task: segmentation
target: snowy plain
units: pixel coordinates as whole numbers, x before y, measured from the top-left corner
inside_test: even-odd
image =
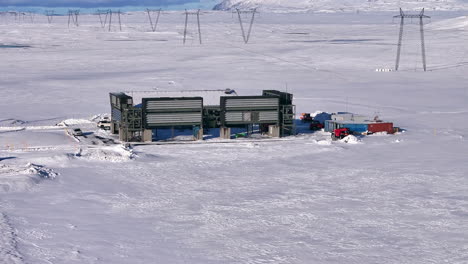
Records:
[[[213,8],[216,10],[228,10],[256,8],[262,11],[288,13],[298,12],[302,13],[305,12],[328,13],[345,12],[394,11],[400,8],[409,11],[421,10],[423,8],[434,11],[453,11],[466,10],[468,6],[468,2],[464,0],[379,0],[294,0],[224,0]]]
[[[35,16],[35,22],[16,21],[11,17],[0,17],[0,40],[1,72],[0,89],[4,103],[0,104],[0,263],[461,263],[468,263],[468,144],[466,132],[468,128],[468,37],[467,18],[465,12],[427,12],[433,18],[426,26],[428,72],[422,72],[418,24],[407,23],[400,72],[376,72],[394,67],[399,25],[391,20],[395,12],[316,14],[280,14],[260,13],[255,23],[250,44],[244,45],[235,15],[227,12],[204,12],[201,17],[203,45],[199,45],[194,20],[189,23],[189,41],[182,45],[184,15],[179,12],[164,12],[156,33],[151,31],[144,13],[123,14],[123,32],[113,25],[110,32],[100,27],[98,16],[80,15],[80,27],[67,27],[67,17],[56,17],[50,26],[44,16]],[[66,129],[79,126],[85,133],[108,136],[94,127],[93,116],[110,112],[108,92],[136,90],[193,90],[234,88],[239,95],[255,95],[266,89],[286,90],[293,93],[298,112],[348,111],[371,116],[377,115],[406,130],[403,134],[366,136],[355,144],[331,141],[326,132],[305,133],[279,140],[218,142],[171,145],[136,146],[132,149],[100,142],[78,141],[68,135]],[[23,48],[11,48],[12,44],[30,46]],[[65,120],[67,126],[55,126]]]

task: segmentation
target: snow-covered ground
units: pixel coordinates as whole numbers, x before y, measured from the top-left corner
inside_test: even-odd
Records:
[[[392,11],[401,8],[408,10],[420,10],[424,8],[428,10],[449,11],[468,10],[468,2],[465,0],[225,0],[213,7],[216,10],[223,10],[244,9],[258,8],[259,10],[273,12],[284,12],[288,13],[295,12],[323,12],[327,13],[344,12],[379,11]]]
[[[468,263],[468,257],[468,140],[468,74],[466,13],[430,12],[432,23],[426,26],[428,72],[422,72],[421,66],[418,24],[407,23],[400,72],[376,72],[394,67],[398,26],[392,23],[393,12],[333,14],[260,14],[254,26],[250,44],[244,45],[236,18],[231,13],[207,12],[202,15],[203,45],[199,45],[194,20],[189,25],[189,42],[182,46],[184,16],[177,11],[162,14],[157,33],[152,33],[143,12],[123,15],[123,32],[103,30],[95,16],[80,16],[80,27],[67,27],[67,17],[56,17],[50,26],[45,17],[36,16],[36,24],[0,17],[0,43],[8,48],[1,48],[0,81],[3,102],[0,108],[0,263],[445,263]],[[306,133],[278,140],[238,140],[231,143],[217,140],[204,143],[151,145],[128,148],[109,141],[107,132],[97,130],[91,121],[110,111],[108,92],[150,89],[165,90],[235,89],[239,95],[259,95],[262,89],[280,89],[294,93],[297,112],[348,111],[390,120],[407,131],[394,135],[372,135],[351,142],[332,141],[326,132]],[[68,130],[80,126],[87,138],[72,138]],[[11,45],[24,45],[30,48],[11,48]]]

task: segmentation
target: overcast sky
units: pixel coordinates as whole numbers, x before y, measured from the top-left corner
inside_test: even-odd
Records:
[[[201,6],[199,7],[205,6],[208,8],[214,7],[212,6],[222,0],[213,0],[0,0],[0,7],[14,6],[21,7],[29,6],[46,7],[78,7],[85,8],[108,7],[138,6],[144,7],[145,6],[174,6],[187,4]]]

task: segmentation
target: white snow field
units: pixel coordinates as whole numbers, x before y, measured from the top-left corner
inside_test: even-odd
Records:
[[[203,45],[198,44],[195,21],[190,20],[188,45],[182,45],[184,16],[179,12],[164,12],[156,33],[152,33],[143,12],[122,15],[123,32],[113,25],[111,33],[102,29],[96,16],[80,16],[80,26],[67,28],[67,16],[56,17],[50,26],[45,17],[37,15],[34,24],[5,16],[0,17],[0,89],[2,97],[0,110],[0,263],[201,263],[357,263],[468,263],[468,45],[467,17],[463,12],[428,12],[433,21],[426,26],[428,72],[422,72],[419,38],[419,25],[408,23],[405,31],[400,71],[375,71],[394,68],[399,25],[392,23],[393,12],[318,14],[258,14],[249,44],[244,45],[235,15],[225,12],[204,12],[201,17]],[[193,90],[234,88],[239,95],[258,95],[264,89],[286,90],[293,93],[298,112],[345,111],[372,116],[377,115],[406,130],[394,135],[375,135],[333,142],[326,132],[309,133],[305,130],[296,136],[275,140],[240,139],[229,142],[213,139],[201,142],[136,146],[130,149],[113,142],[107,132],[99,131],[91,121],[110,111],[108,92],[136,90]],[[71,137],[67,130],[79,126],[87,137]]]
[[[468,4],[467,0],[224,0],[213,8],[216,10],[227,10],[257,8],[263,11],[288,13],[295,12],[315,12],[324,13],[347,12],[376,11],[392,11],[401,8],[408,10],[419,10],[422,8],[435,11],[452,11],[467,10]]]

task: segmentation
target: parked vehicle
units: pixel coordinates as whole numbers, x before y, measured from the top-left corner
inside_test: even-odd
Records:
[[[83,136],[83,133],[81,129],[79,128],[75,128],[74,130],[73,128],[72,135],[75,136]]]
[[[312,130],[320,130],[324,128],[324,125],[320,123],[320,122],[316,120],[312,120],[309,127],[311,131]]]
[[[104,119],[100,120],[97,124],[97,128],[98,127],[104,130],[110,130],[111,128],[111,123],[109,119]]]
[[[313,121],[313,118],[310,113],[301,113],[300,120],[304,123]]]
[[[339,129],[335,129],[332,134],[332,139],[335,140],[342,139],[349,135],[350,135],[351,132],[350,132],[349,128],[341,128]]]

